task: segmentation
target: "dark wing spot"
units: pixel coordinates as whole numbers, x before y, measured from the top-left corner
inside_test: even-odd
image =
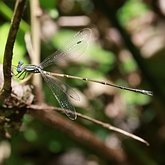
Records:
[[[79,44],[83,41],[78,41],[77,44]]]

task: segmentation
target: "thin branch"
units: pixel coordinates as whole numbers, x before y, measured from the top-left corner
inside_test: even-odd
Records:
[[[104,142],[99,139],[91,132],[82,126],[78,124],[78,123],[68,119],[66,119],[60,116],[59,113],[56,113],[56,109],[58,111],[64,111],[61,109],[48,106],[30,105],[28,111],[29,109],[29,113],[36,118],[52,126],[66,134],[73,139],[78,142],[82,144],[95,153],[101,157],[109,161],[110,161],[114,162],[111,164],[125,164],[126,159],[124,153],[123,155],[122,151],[111,148],[107,146]]]
[[[26,0],[17,0],[15,6],[13,17],[10,28],[6,44],[4,56],[3,65],[4,83],[3,88],[1,92],[0,99],[2,101],[8,96],[10,95],[11,91],[11,68],[13,52],[14,43],[15,41],[19,26],[23,12]]]
[[[119,128],[115,127],[108,123],[103,122],[92,118],[88,116],[81,114],[77,112],[77,114],[76,112],[77,116],[87,120],[94,123],[107,129],[121,134],[131,138],[135,140],[140,141],[142,143],[147,144],[145,145],[149,146],[149,143],[145,140],[131,133],[125,131]],[[51,107],[48,106],[48,107],[39,106],[35,105],[31,105],[28,107],[33,108],[38,110],[39,108],[40,110],[44,108],[51,110],[59,111],[60,112],[64,113],[64,109]],[[72,113],[71,111],[70,113]]]
[[[132,138],[145,144],[148,146],[149,146],[149,143],[145,140],[133,134],[123,130],[119,128],[115,127],[108,123],[103,122],[92,118],[85,115],[83,115],[79,113],[77,113],[77,117],[78,116],[85,119],[90,121],[105,128],[110,130],[124,135],[128,137]]]

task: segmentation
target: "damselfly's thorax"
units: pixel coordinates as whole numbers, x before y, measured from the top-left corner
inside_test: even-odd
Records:
[[[40,66],[34,65],[26,65],[23,67],[24,71],[32,73],[40,73],[41,71],[41,70]]]
[[[25,64],[21,61],[19,61],[17,65],[18,66],[15,66],[12,72],[14,76],[15,75],[18,79],[23,79],[28,75],[30,74],[28,73],[41,73],[41,69],[42,70],[40,66],[34,65],[23,65]]]
[[[17,66],[16,69],[16,70],[18,74],[22,72],[38,73],[40,73],[41,69],[40,66],[34,65],[23,65],[23,62],[21,61],[19,61]]]

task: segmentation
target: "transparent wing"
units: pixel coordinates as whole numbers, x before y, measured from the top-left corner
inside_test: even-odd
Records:
[[[65,114],[72,120],[75,120],[77,118],[76,111],[74,107],[70,102],[68,97],[72,98],[73,99],[78,100],[79,98],[75,91],[69,87],[69,86],[65,84],[65,85],[59,80],[56,78],[49,75],[49,76],[47,75],[43,72],[41,72],[41,74],[44,79],[47,83],[49,87],[53,93],[53,94],[59,103],[62,109],[63,108],[65,110]],[[68,90],[72,92],[71,93],[67,93]]]
[[[57,50],[56,52],[49,56],[40,63],[40,66],[42,69],[48,66],[54,64],[52,63],[57,63],[65,58],[65,56],[74,56],[72,57],[83,54],[87,47],[88,47],[89,41],[91,34],[91,29],[87,28],[86,28],[76,33],[72,40],[69,41],[65,43],[64,42],[65,46],[63,50]]]

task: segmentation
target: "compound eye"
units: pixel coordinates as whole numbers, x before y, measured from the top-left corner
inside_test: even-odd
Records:
[[[18,69],[16,69],[18,73],[22,72],[22,68],[18,67],[16,68]]]
[[[23,61],[20,61],[19,60],[18,65],[23,65]]]

